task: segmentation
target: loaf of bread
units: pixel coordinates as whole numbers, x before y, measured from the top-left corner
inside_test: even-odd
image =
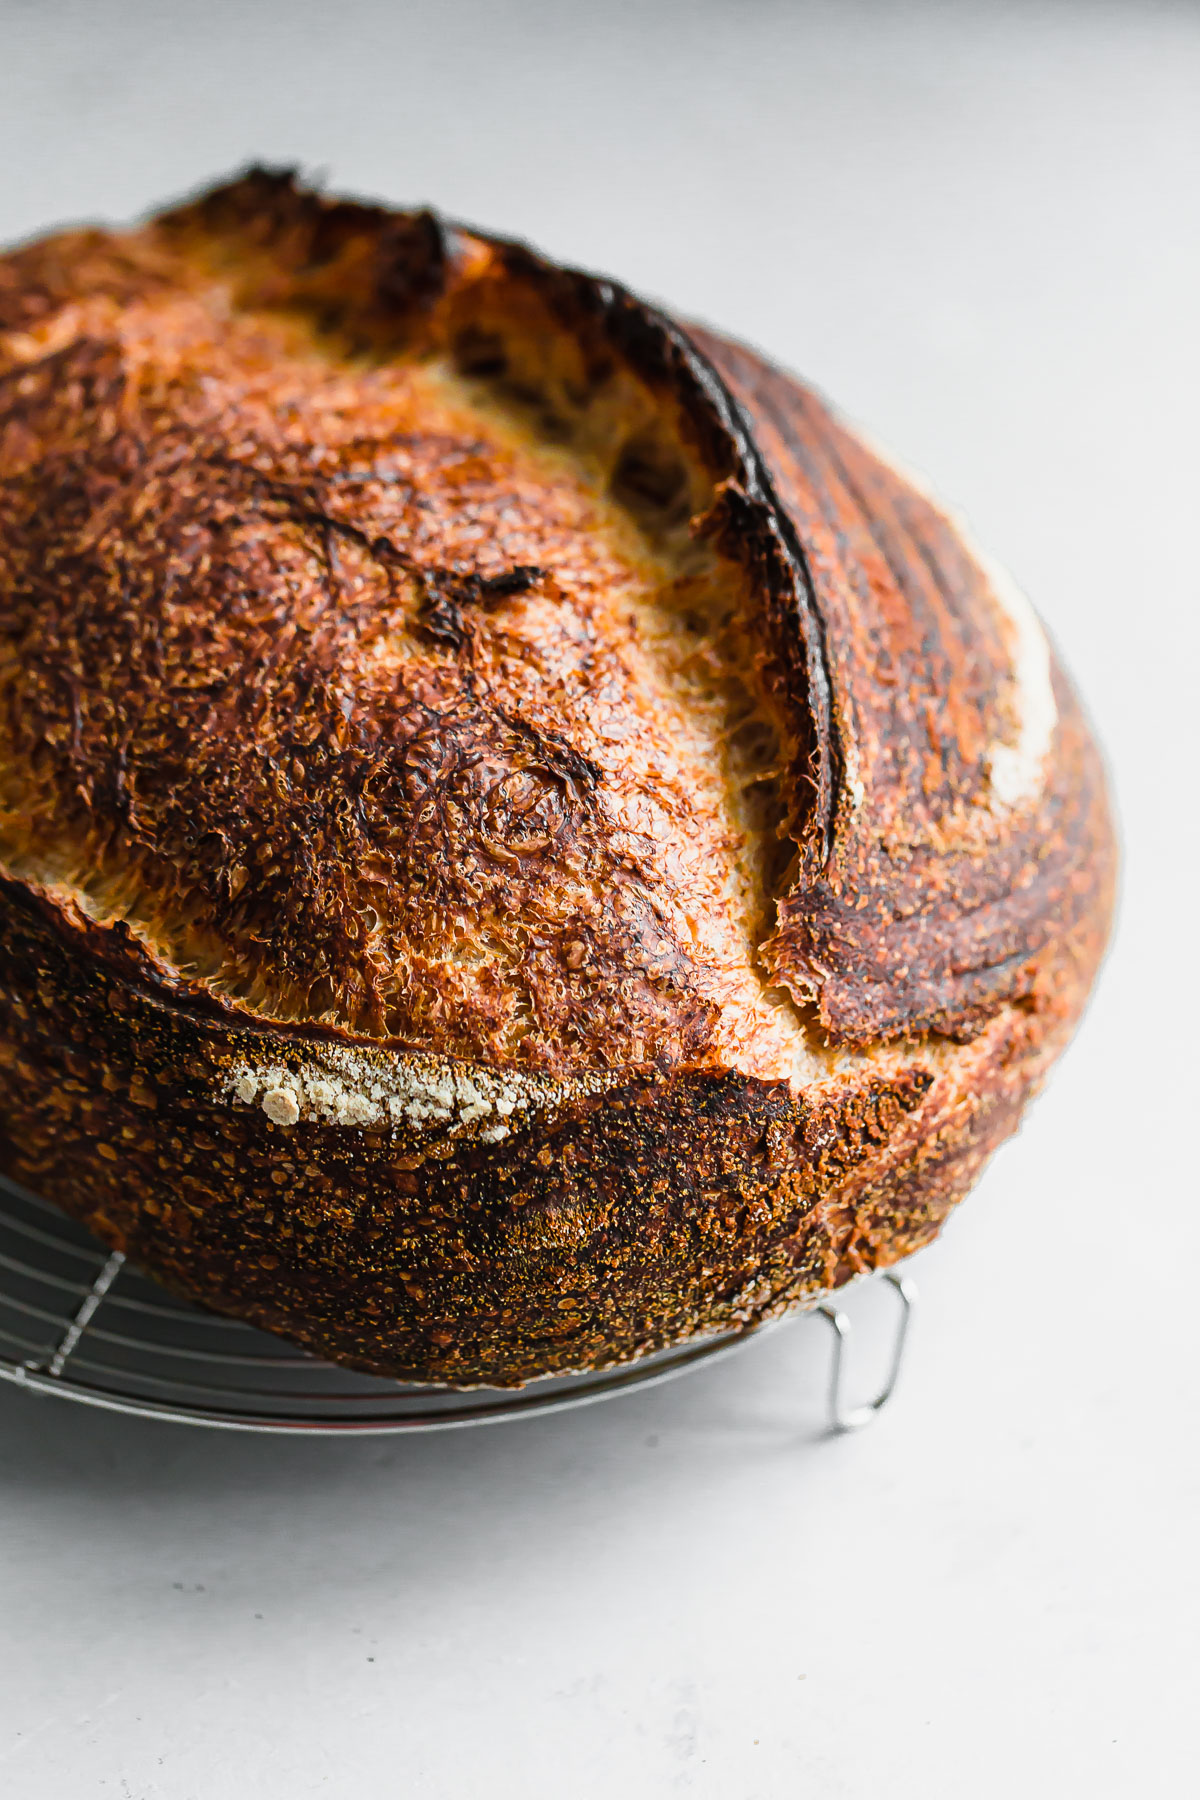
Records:
[[[1075,1025],[1107,937],[1115,859],[1102,768],[1078,704],[1028,604],[937,504],[795,380],[734,343],[669,318],[616,285],[434,216],[328,199],[276,171],[255,170],[129,232],[65,231],[0,260],[0,1164],[180,1293],[366,1371],[451,1384],[502,1384],[614,1363],[712,1331],[745,1328],[927,1244],[1021,1112]]]

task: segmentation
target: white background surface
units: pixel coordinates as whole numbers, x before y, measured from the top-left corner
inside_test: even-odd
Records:
[[[573,1416],[411,1442],[275,1443],[150,1426],[0,1392],[0,1791],[16,1800],[303,1800],[330,1797],[859,1797],[1172,1796],[1194,1791],[1198,1469],[1195,1404],[1200,1278],[1195,1160],[1197,572],[1200,226],[1200,9],[1184,5],[538,4],[57,4],[0,0],[0,238],[80,215],[125,216],[254,154],[327,167],[335,184],[446,209],[604,270],[751,340],[805,372],[933,479],[1015,571],[1066,650],[1112,758],[1127,850],[1121,932],[1089,1019],[1044,1099],[921,1269],[926,1303],[903,1390],[875,1429],[854,1440],[819,1440],[820,1324],[803,1321],[686,1383]]]

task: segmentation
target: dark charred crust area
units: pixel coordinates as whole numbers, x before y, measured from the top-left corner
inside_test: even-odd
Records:
[[[213,244],[230,246],[243,273],[248,270],[259,300],[305,310],[366,353],[382,342],[394,348],[419,329],[445,293],[451,249],[448,226],[429,209],[406,213],[356,201],[327,198],[299,184],[292,170],[259,168],[157,217],[155,224],[165,238],[189,241],[202,232]]]
[[[544,1373],[618,1362],[708,1331],[740,1329],[862,1271],[884,1265],[929,1241],[996,1141],[1010,1129],[1042,1062],[1038,1033],[1018,1019],[989,1045],[967,1095],[916,1060],[887,1079],[869,1076],[796,1102],[783,1085],[704,1075],[632,1081],[595,1100],[580,1100],[498,1149],[301,1124],[286,1130],[214,1096],[247,1033],[196,1019],[138,992],[94,961],[82,966],[36,909],[12,905],[0,924],[0,1159],[6,1172],[55,1200],[182,1295],[285,1335],[322,1355],[382,1374],[460,1383],[516,1384]]]

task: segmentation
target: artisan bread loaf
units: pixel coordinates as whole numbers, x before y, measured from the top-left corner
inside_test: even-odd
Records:
[[[1114,851],[1101,767],[1075,697],[1026,602],[935,503],[797,383],[740,346],[670,319],[617,286],[436,217],[329,199],[259,169],[126,233],[69,231],[11,252],[0,272],[0,1163],[184,1295],[366,1370],[447,1383],[498,1383],[616,1362],[713,1330],[746,1327],[928,1243],[1019,1114],[1076,1022],[1108,931]]]

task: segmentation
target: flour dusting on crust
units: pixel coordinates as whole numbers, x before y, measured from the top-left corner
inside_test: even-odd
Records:
[[[512,1071],[499,1072],[477,1065],[460,1065],[439,1056],[331,1046],[306,1049],[287,1060],[237,1061],[227,1070],[223,1094],[233,1106],[258,1107],[275,1124],[288,1127],[304,1120],[340,1127],[377,1130],[434,1131],[451,1137],[471,1133],[486,1143],[500,1141],[528,1117],[586,1092],[600,1092],[618,1078],[618,1073],[592,1075],[566,1082]]]

